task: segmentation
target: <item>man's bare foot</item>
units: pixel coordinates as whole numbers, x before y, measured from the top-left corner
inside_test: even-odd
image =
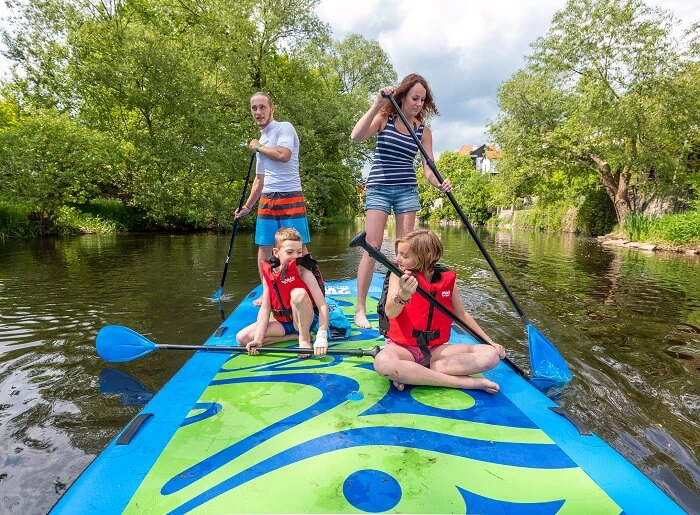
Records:
[[[253,305],[256,306],[261,306],[262,304],[262,296],[260,296],[253,301]]]
[[[367,329],[371,328],[371,324],[368,320],[364,311],[356,311],[354,317],[354,322],[357,327]]]
[[[405,385],[396,381],[392,381],[393,386],[399,391],[403,391],[405,386]]]

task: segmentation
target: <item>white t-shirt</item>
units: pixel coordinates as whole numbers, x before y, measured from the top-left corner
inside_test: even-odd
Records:
[[[283,192],[293,192],[302,190],[299,172],[299,141],[297,133],[290,122],[280,122],[274,120],[261,131],[260,144],[266,147],[273,147],[281,146],[292,151],[291,159],[286,162],[275,161],[259,153],[257,154],[256,174],[265,176],[262,193]]]

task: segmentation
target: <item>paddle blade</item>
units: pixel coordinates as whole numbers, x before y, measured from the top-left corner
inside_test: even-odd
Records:
[[[138,333],[126,327],[115,325],[110,325],[102,328],[98,333],[96,340],[96,347],[97,353],[102,359],[112,362],[125,362],[137,359],[157,349],[157,345]]]
[[[551,385],[563,385],[571,381],[572,375],[564,359],[554,345],[540,332],[531,324],[527,324],[528,339],[530,359],[533,377],[533,381],[537,381],[547,383]]]
[[[223,292],[223,288],[221,287],[220,287],[211,298],[212,301],[216,301],[220,300],[221,297]]]

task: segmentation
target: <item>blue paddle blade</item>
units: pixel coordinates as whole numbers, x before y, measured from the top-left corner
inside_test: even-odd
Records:
[[[220,287],[211,298],[212,301],[216,301],[220,300],[221,297],[223,292],[223,288],[221,287]]]
[[[141,357],[157,349],[157,345],[138,333],[126,327],[115,325],[110,325],[102,328],[98,333],[96,340],[96,347],[97,353],[102,359],[112,362],[127,362]]]
[[[564,359],[554,345],[541,333],[531,324],[527,324],[528,339],[530,359],[533,378],[533,382],[541,382],[548,385],[563,385],[571,381],[572,375]]]

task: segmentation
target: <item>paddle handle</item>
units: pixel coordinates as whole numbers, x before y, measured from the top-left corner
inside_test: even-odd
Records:
[[[159,344],[155,344],[157,348],[163,350],[178,350],[195,351],[199,350],[225,352],[233,352],[244,353],[248,351],[244,346],[224,346],[202,345]],[[381,349],[378,345],[370,349],[339,349],[329,348],[326,354],[333,355],[347,355],[361,357],[370,356],[374,358]],[[256,347],[257,353],[284,354],[299,354],[312,353],[314,349],[295,347],[297,348]]]
[[[523,323],[527,325],[529,322],[521,307],[506,284],[496,265],[493,261],[464,213],[451,192],[445,192],[448,198],[482,254],[489,265],[500,284]],[[420,151],[426,163],[433,172],[440,185],[444,180],[434,162],[427,153],[421,142],[417,137],[413,129],[398,105],[392,94],[383,94],[384,97],[388,98],[400,118],[408,130],[410,134]]]
[[[427,300],[430,304],[463,328],[480,344],[492,345],[477,333],[463,320],[438,301],[419,285],[416,291]],[[352,239],[349,245],[352,247],[356,246],[360,246],[366,250],[370,256],[383,265],[391,272],[400,277],[404,274],[397,266],[390,262],[386,256],[366,241],[366,232],[362,231]],[[502,359],[517,373],[525,379],[529,379],[528,374],[523,370],[511,361],[507,356]]]
[[[228,249],[224,268],[218,293],[219,295],[223,290],[231,255],[238,226],[239,218],[235,218],[234,224]],[[256,156],[254,152],[251,157],[245,182],[239,202],[238,211],[242,208],[246,199],[247,188],[250,181],[251,174]]]

